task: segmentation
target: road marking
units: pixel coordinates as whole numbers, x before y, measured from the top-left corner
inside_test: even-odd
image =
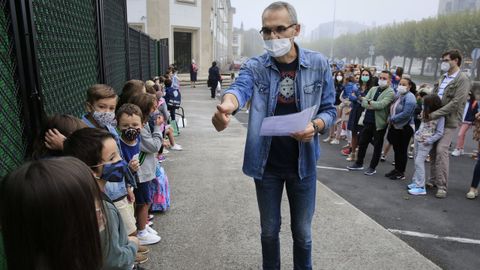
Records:
[[[319,169],[335,170],[340,171],[349,171],[348,169],[344,168],[331,167],[325,166],[315,166]]]
[[[400,230],[392,229],[388,229],[391,233],[404,235],[416,237],[427,238],[443,240],[462,243],[469,244],[473,244],[480,245],[480,240],[466,238],[456,237],[441,236],[432,234],[417,232]]]

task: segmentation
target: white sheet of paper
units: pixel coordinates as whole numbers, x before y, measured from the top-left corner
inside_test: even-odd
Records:
[[[261,125],[260,136],[289,136],[293,133],[297,132],[304,131],[310,121],[316,112],[316,106],[313,106],[300,112],[292,114],[277,116],[265,117]]]

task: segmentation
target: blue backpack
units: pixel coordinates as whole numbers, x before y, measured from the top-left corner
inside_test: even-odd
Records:
[[[171,87],[167,87],[169,88],[166,88],[165,100],[168,108],[174,108],[176,109],[180,107],[181,101],[181,95],[179,90]]]

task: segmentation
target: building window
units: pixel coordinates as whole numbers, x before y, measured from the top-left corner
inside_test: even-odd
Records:
[[[176,0],[177,3],[181,4],[185,4],[196,5],[196,0]]]

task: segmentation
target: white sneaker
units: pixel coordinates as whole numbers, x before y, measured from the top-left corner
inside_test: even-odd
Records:
[[[165,147],[163,150],[163,154],[168,154],[169,152]]]
[[[450,154],[453,156],[457,157],[464,154],[464,150],[462,149],[456,149]]]
[[[183,150],[182,146],[178,144],[173,145],[170,149],[171,150],[179,151]]]
[[[335,139],[334,139],[329,143],[333,145],[338,145],[340,143],[339,140]]]
[[[247,115],[248,113],[249,115],[249,110],[248,109],[245,111]]]
[[[161,237],[159,236],[148,232],[148,228],[147,231],[143,233],[140,233],[137,235],[139,242],[140,245],[149,245],[157,243],[161,240]]]
[[[147,232],[151,234],[158,235],[158,232],[149,226],[147,224],[146,228]]]
[[[322,141],[326,143],[330,142],[331,138],[329,137],[326,138],[322,140]]]

